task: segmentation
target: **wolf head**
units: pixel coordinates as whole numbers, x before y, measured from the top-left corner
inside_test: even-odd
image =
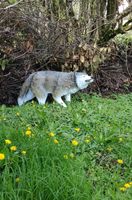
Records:
[[[93,77],[88,75],[89,74],[79,72],[75,72],[76,83],[79,89],[83,89],[88,87],[89,84],[93,82]]]

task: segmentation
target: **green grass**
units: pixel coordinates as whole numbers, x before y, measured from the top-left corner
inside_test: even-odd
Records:
[[[55,103],[45,105],[41,106],[36,103],[28,103],[21,107],[16,106],[12,107],[0,106],[0,153],[5,154],[5,159],[0,160],[0,200],[130,200],[132,196],[132,186],[123,192],[119,189],[126,183],[132,181],[132,98],[132,94],[118,96],[113,99],[102,98],[95,95],[91,96],[80,94],[73,97],[71,104],[64,108]],[[31,136],[26,135],[27,126],[31,128]],[[73,138],[78,141],[78,145],[73,147],[72,143]],[[16,151],[11,151],[10,146],[17,146]],[[11,140],[12,144],[5,144],[5,139]],[[54,132],[56,136],[50,137],[49,132]],[[123,165],[116,162],[119,159],[123,160]],[[25,155],[21,154],[23,150],[27,151]],[[59,143],[55,145],[54,140],[55,138]],[[81,128],[78,133],[75,128]]]

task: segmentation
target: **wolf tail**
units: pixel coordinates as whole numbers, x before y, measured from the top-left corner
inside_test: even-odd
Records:
[[[35,74],[34,72],[33,74],[32,74],[27,78],[23,84],[21,89],[20,92],[19,96],[17,100],[19,106],[23,105],[24,103],[34,98],[34,96],[31,90],[31,88],[30,88],[33,77]]]

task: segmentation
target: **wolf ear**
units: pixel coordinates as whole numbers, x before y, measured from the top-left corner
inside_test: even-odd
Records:
[[[82,72],[85,74],[87,74],[87,70],[86,72],[85,68]]]

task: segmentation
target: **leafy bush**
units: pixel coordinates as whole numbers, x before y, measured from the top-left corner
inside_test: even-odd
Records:
[[[130,31],[129,30],[128,34],[125,34],[121,35],[123,34],[119,34],[115,37],[115,41],[118,45],[122,46],[127,47],[132,44],[132,33],[131,35],[132,32]]]

